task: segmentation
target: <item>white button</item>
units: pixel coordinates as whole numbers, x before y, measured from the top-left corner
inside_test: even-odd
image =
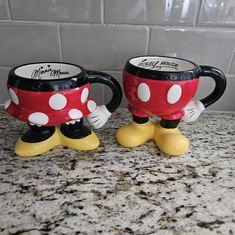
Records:
[[[167,101],[168,103],[173,104],[177,102],[178,102],[181,97],[182,93],[182,89],[180,85],[172,85],[167,94]]]
[[[149,101],[151,95],[150,90],[147,84],[146,83],[142,83],[140,84],[139,85],[137,91],[138,98],[143,102],[145,102]]]
[[[37,112],[30,114],[28,118],[29,122],[39,125],[46,125],[48,123],[49,119],[47,115],[41,112]]]
[[[74,120],[82,118],[83,115],[81,111],[77,109],[71,109],[68,114],[71,119],[76,119]]]
[[[59,110],[63,109],[66,105],[67,104],[67,100],[65,96],[61,94],[55,94],[51,96],[49,100],[49,104],[51,108],[55,110]]]
[[[77,123],[76,122],[76,120],[73,121],[65,122],[66,125],[73,124]],[[79,118],[78,120],[80,120]]]
[[[19,100],[17,95],[13,89],[11,88],[10,87],[9,92],[10,96],[13,102],[17,105],[19,104]]]
[[[9,107],[11,103],[11,99],[9,99],[5,102],[4,106],[5,110]]]
[[[88,97],[89,93],[89,92],[88,88],[84,88],[81,95],[81,102],[84,103],[85,103]]]
[[[88,102],[87,106],[89,111],[92,112],[96,109],[97,106],[95,102],[91,100],[89,101]]]

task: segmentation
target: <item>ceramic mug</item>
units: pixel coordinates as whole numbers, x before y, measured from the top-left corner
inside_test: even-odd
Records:
[[[29,148],[33,149],[36,144],[41,147],[43,152],[51,148],[51,145],[46,148],[39,145],[44,141],[47,141],[46,146],[51,138],[57,131],[63,137],[55,139],[55,144],[62,144],[75,149],[83,150],[93,149],[98,146],[98,140],[93,138],[93,145],[85,141],[84,138],[88,138],[93,133],[83,126],[82,120],[85,116],[94,128],[100,128],[106,123],[112,112],[116,110],[121,101],[122,93],[119,83],[112,77],[105,73],[86,70],[80,66],[68,63],[52,62],[42,62],[22,65],[14,68],[9,72],[7,86],[11,98],[5,104],[5,108],[7,112],[17,119],[27,122],[30,126],[30,133],[23,135],[16,145],[16,151],[20,156],[29,155],[36,155],[42,152],[39,149],[30,153],[25,153],[25,149]],[[106,105],[97,106],[96,102],[89,96],[90,90],[90,84],[101,83],[111,88],[113,96],[109,103]],[[63,123],[59,131],[54,127]],[[42,136],[44,132],[48,132],[46,136]]]
[[[200,114],[204,109],[218,100],[224,92],[226,87],[226,79],[224,75],[219,69],[208,66],[200,66],[193,62],[183,59],[173,57],[155,56],[140,56],[129,59],[126,64],[123,74],[123,82],[124,90],[128,103],[128,110],[132,113],[134,124],[147,124],[149,117],[155,115],[161,118],[160,127],[155,133],[166,129],[176,130],[180,120],[183,119],[188,122],[196,120]],[[118,131],[117,137],[119,142],[123,145],[129,147],[134,147],[150,139],[154,139],[159,148],[163,151],[171,155],[179,155],[184,153],[188,148],[188,142],[184,139],[179,137],[181,133],[178,133],[178,139],[166,141],[165,144],[155,136],[158,134],[142,136],[139,140],[136,136],[133,124],[128,132],[128,127]],[[212,77],[215,82],[215,88],[208,96],[199,101],[192,101],[197,90],[200,77]],[[171,141],[177,143],[184,142],[184,146],[180,151],[180,147],[172,147],[170,151],[165,145],[171,146]],[[126,138],[122,135],[129,136],[129,140],[126,144]],[[133,139],[133,143],[130,143],[130,139]]]

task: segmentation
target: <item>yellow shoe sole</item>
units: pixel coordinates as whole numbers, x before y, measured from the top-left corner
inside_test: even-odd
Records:
[[[46,140],[40,142],[34,143],[29,143],[22,141],[21,137],[17,142],[15,146],[15,154],[21,157],[32,157],[37,155],[42,154],[48,151],[58,145],[60,145],[60,141],[59,136],[58,129],[56,128],[54,133],[51,137]]]
[[[61,142],[62,145],[70,148],[76,150],[93,150],[99,147],[100,142],[96,134],[93,132],[89,135],[83,138],[79,139],[75,139],[69,138],[65,136],[60,132],[60,136]]]

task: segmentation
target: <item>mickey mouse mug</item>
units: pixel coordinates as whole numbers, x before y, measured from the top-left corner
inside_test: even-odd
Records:
[[[218,100],[224,92],[226,87],[226,79],[224,75],[219,69],[208,66],[200,66],[193,62],[183,59],[171,57],[157,56],[138,56],[127,61],[123,74],[123,82],[124,90],[128,103],[128,108],[133,117],[133,122],[119,129],[117,133],[117,141],[122,145],[128,147],[135,147],[142,144],[148,140],[153,139],[160,150],[165,153],[171,155],[180,155],[185,153],[189,147],[189,143],[186,137],[183,136],[177,128],[180,121],[182,119],[188,122],[196,120],[200,114],[204,109]],[[197,90],[200,78],[205,76],[213,78],[215,82],[215,87],[211,94],[201,100],[193,101],[192,100]],[[149,121],[149,117],[156,115],[162,119],[159,123],[154,123]]]
[[[22,65],[14,68],[9,72],[7,87],[11,98],[5,103],[5,109],[9,114],[18,119],[28,123],[30,128],[17,142],[15,148],[16,154],[23,157],[34,156],[45,152],[57,145],[63,145],[76,150],[91,150],[98,147],[99,141],[95,133],[83,125],[83,118],[87,117],[88,122],[95,128],[100,128],[106,123],[112,112],[116,110],[121,101],[122,93],[119,83],[112,77],[105,73],[86,70],[80,66],[68,63],[48,62],[42,62]],[[111,88],[113,96],[109,103],[106,105],[97,106],[96,102],[89,97],[90,87],[91,83],[101,83]]]

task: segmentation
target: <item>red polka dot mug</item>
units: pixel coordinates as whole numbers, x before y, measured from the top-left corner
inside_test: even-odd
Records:
[[[119,83],[112,77],[105,73],[86,70],[80,66],[68,63],[50,62],[42,62],[22,65],[12,69],[9,73],[7,85],[10,98],[5,104],[5,109],[9,114],[18,119],[28,123],[30,128],[17,142],[15,148],[16,154],[24,157],[37,155],[45,152],[57,145],[63,145],[78,150],[91,150],[97,148],[99,144],[99,140],[93,131],[83,125],[83,118],[87,118],[88,122],[95,128],[100,128],[106,123],[110,116],[117,108],[121,102],[122,92]],[[91,83],[101,83],[111,88],[113,96],[108,104],[98,106],[94,100],[89,96]]]
[[[218,100],[224,92],[226,87],[226,79],[224,75],[219,69],[208,66],[200,66],[193,62],[183,59],[173,57],[155,56],[138,56],[127,61],[123,74],[123,82],[124,90],[128,103],[128,109],[133,116],[133,122],[119,129],[117,133],[117,141],[122,145],[126,147],[135,147],[151,139],[155,141],[159,149],[163,152],[169,155],[179,155],[183,154],[188,150],[189,144],[188,140],[181,134],[177,127],[181,119],[187,122],[195,121],[204,109]],[[192,101],[198,87],[200,77],[211,77],[215,82],[215,87],[211,94],[201,100]],[[162,120],[156,124],[148,120],[152,116],[157,116]]]

